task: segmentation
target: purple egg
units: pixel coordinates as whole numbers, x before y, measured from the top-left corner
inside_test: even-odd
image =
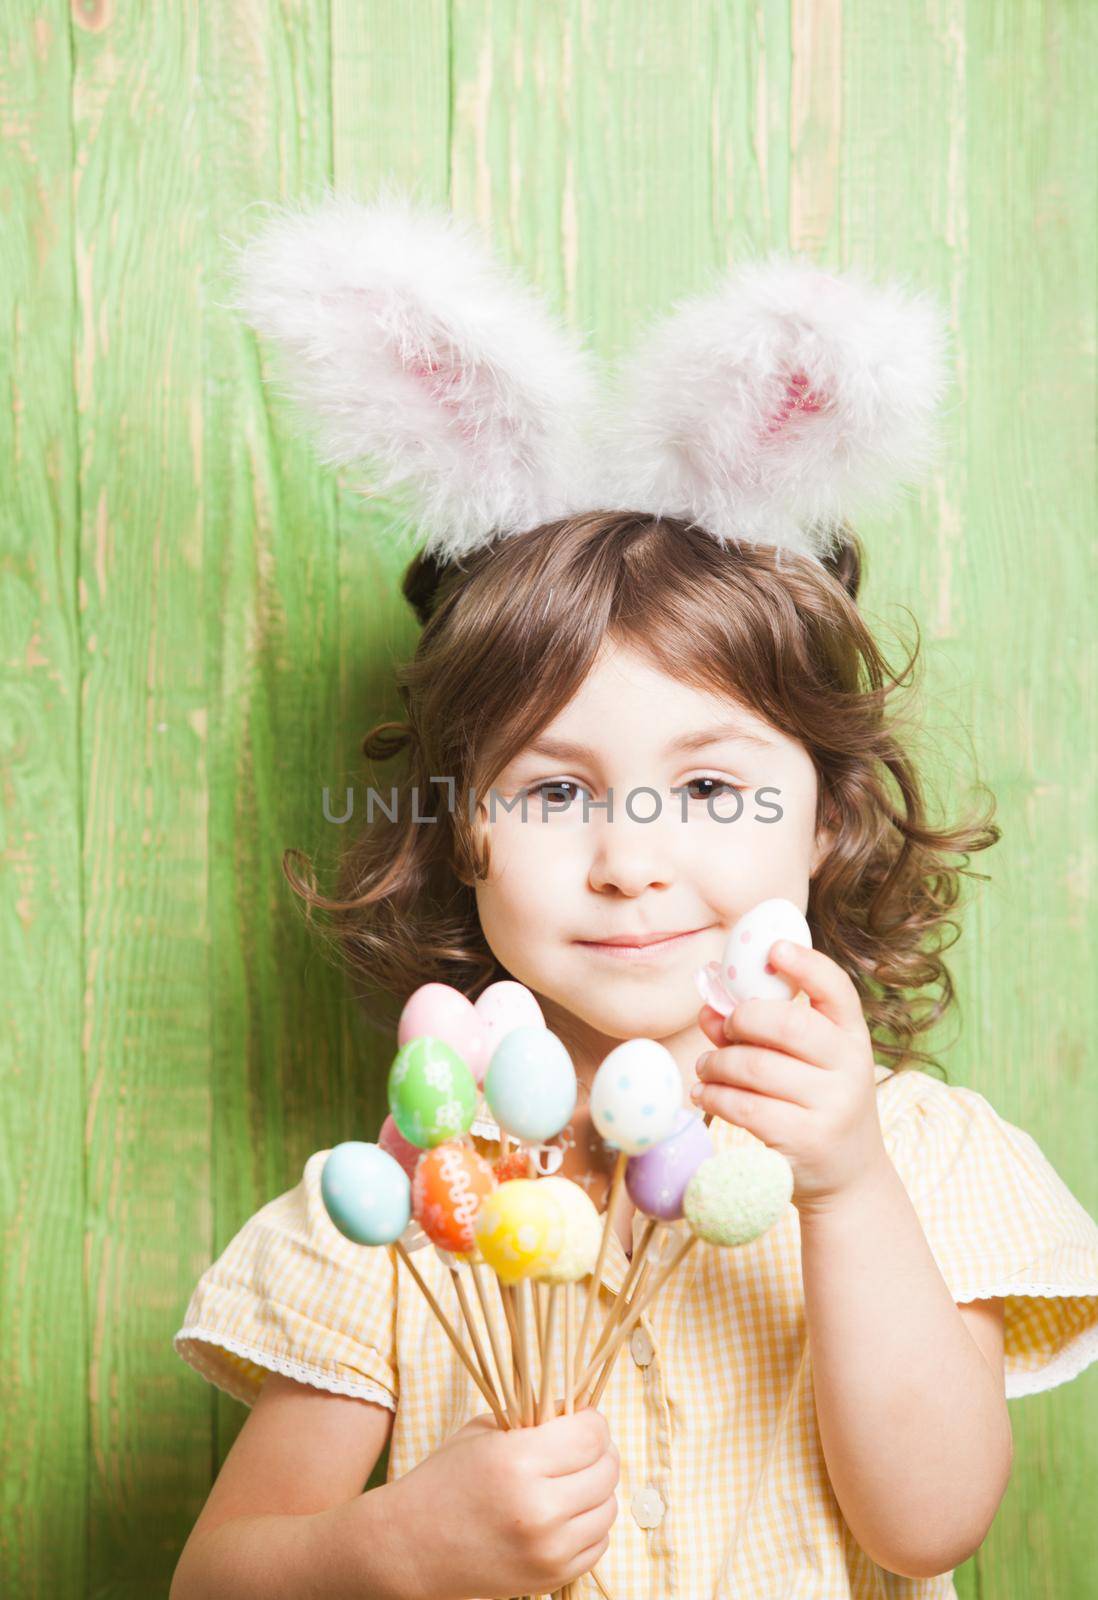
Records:
[[[715,1147],[702,1113],[687,1107],[680,1107],[671,1134],[639,1155],[630,1157],[626,1164],[625,1184],[629,1195],[638,1210],[650,1217],[665,1221],[673,1221],[683,1217],[683,1197],[687,1184],[700,1164],[715,1153]]]

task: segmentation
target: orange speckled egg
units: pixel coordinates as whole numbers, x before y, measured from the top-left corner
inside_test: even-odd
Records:
[[[474,1222],[483,1199],[498,1186],[490,1164],[471,1147],[449,1140],[424,1153],[417,1164],[412,1185],[412,1208],[415,1219],[433,1243],[454,1254],[464,1255],[475,1250]]]

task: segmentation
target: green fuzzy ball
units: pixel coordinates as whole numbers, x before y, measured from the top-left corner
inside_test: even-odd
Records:
[[[781,1153],[760,1143],[726,1150],[703,1161],[691,1177],[684,1193],[684,1214],[692,1231],[705,1241],[717,1246],[743,1245],[762,1235],[777,1221],[792,1196],[794,1183],[791,1165]]]

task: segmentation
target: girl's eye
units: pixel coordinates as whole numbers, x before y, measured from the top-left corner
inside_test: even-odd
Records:
[[[568,802],[569,796],[560,797],[559,790],[573,790],[578,793],[581,786],[570,780],[548,780],[524,791],[526,796],[540,797],[544,795],[550,807],[557,809],[563,809]]]
[[[564,809],[583,787],[572,780],[547,780],[528,789],[524,793],[529,797],[540,797],[544,795],[549,805],[556,809]],[[689,781],[685,787],[689,790],[699,785],[711,785],[707,792],[690,796],[703,803],[724,798],[732,793],[746,793],[746,786],[735,785],[726,780],[709,777],[700,777]],[[571,795],[562,793],[562,791],[573,791]]]
[[[702,801],[718,798],[715,790],[721,790],[729,794],[733,792],[740,793],[746,792],[746,786],[735,785],[725,780],[721,780],[710,777],[700,777],[689,781],[685,787],[689,789],[696,785],[714,785],[716,789],[696,797]]]

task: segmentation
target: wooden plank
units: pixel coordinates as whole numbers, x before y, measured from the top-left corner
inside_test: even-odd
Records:
[[[883,273],[901,269],[934,290],[949,310],[956,347],[943,460],[929,488],[871,527],[869,601],[911,637],[897,603],[909,603],[923,631],[929,779],[951,813],[964,808],[974,773],[997,795],[1002,841],[972,863],[992,881],[970,886],[962,940],[951,960],[961,1011],[933,1036],[951,1080],[977,1088],[1010,1120],[1029,1130],[1086,1208],[1098,1214],[1098,1087],[1095,1082],[1094,894],[1095,692],[1093,519],[1095,196],[1093,158],[1078,122],[1094,60],[1094,9],[969,5],[952,2],[895,10],[883,34],[878,10],[867,3],[843,6],[842,240],[844,256]],[[1036,1600],[1086,1592],[1098,1559],[1098,1532],[1083,1500],[1098,1471],[1098,1389],[1091,1374],[1067,1387],[1010,1406],[1016,1455],[1013,1476],[989,1537],[956,1577],[960,1594]]]
[[[86,1213],[89,1443],[87,1592],[106,1598],[165,1591],[177,1552],[173,1536],[186,1470],[171,1397],[180,1391],[165,1340],[191,1273],[180,1245],[209,1233],[209,1195],[193,1174],[208,1145],[210,1108],[209,922],[207,900],[207,707],[204,552],[201,291],[209,240],[204,215],[197,13],[186,8],[122,8],[91,5],[73,9],[74,240],[83,662],[76,684],[81,695],[84,817]]]
[[[87,1419],[84,1375],[87,1326],[82,1274],[84,1207],[80,721],[81,633],[76,424],[71,361],[73,317],[69,101],[71,66],[66,7],[42,5],[33,20],[5,6],[0,72],[0,476],[0,614],[3,636],[3,711],[0,718],[3,893],[0,897],[0,1041],[0,1338],[4,1376],[0,1426],[4,1489],[0,1499],[0,1587],[12,1595],[85,1593]]]

